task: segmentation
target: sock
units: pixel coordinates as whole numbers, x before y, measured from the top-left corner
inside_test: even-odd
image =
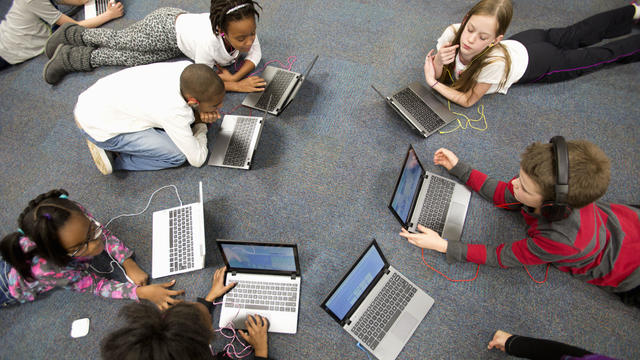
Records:
[[[635,12],[633,16],[633,20],[637,20],[636,21],[640,19],[640,4],[639,4],[634,1],[631,5],[633,5],[635,9]]]

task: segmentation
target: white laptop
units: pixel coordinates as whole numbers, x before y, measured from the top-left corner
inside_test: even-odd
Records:
[[[270,323],[268,332],[293,334],[297,332],[297,328],[301,281],[297,245],[293,244],[273,243],[243,242],[218,239],[217,243],[227,268],[225,285],[237,281],[237,285],[224,296],[220,318],[219,327],[226,327],[232,324],[235,329],[244,329],[247,316],[257,314],[266,317]]]
[[[105,12],[107,8],[109,1],[115,1],[113,0],[90,0],[84,4],[84,13],[85,19],[89,19],[97,16]]]
[[[204,268],[205,250],[204,218],[202,182],[199,182],[199,202],[191,204],[154,212],[153,217],[152,260],[152,278],[158,278],[187,272]]]
[[[266,109],[262,117],[257,117],[233,115],[225,115],[220,126],[220,129],[213,143],[208,162],[208,165],[223,167],[243,169],[247,170],[251,168],[253,158],[255,154],[267,114]]]
[[[249,93],[242,102],[242,105],[260,110],[267,110],[269,113],[277,116],[289,105],[298,92],[318,58],[316,55],[303,74],[278,68],[268,65],[261,75],[267,83],[266,89],[262,92]],[[273,102],[269,101],[273,97]]]
[[[369,351],[379,359],[392,360],[396,358],[434,303],[433,299],[398,271],[388,264],[377,243],[374,239],[321,305],[324,310]]]

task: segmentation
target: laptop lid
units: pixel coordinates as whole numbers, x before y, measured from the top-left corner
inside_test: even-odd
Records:
[[[303,83],[307,78],[311,70],[319,57],[317,54],[311,63],[307,68],[301,77],[298,78],[297,83],[285,101],[284,104],[279,112],[281,112],[290,104],[293,99],[297,94]]]
[[[298,253],[296,244],[271,243],[253,242],[223,240],[217,239],[217,244],[228,272],[235,272],[280,275],[292,275],[301,276]]]
[[[419,160],[414,148],[410,145],[399,177],[390,202],[389,207],[393,214],[404,227],[407,228],[411,219],[420,190],[424,179],[425,171]]]
[[[374,239],[336,286],[324,301],[321,306],[328,314],[342,326],[344,326],[349,318],[358,308],[385,272],[389,265],[381,251],[375,239]]]

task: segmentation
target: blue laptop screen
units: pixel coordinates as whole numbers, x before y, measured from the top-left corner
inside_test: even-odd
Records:
[[[331,311],[342,321],[345,316],[384,266],[384,262],[377,250],[375,246],[371,247],[358,263],[339,286],[330,298],[326,302],[326,307]]]
[[[415,152],[412,147],[409,152],[395,193],[392,201],[391,206],[405,224],[408,222],[408,217],[418,185],[419,185],[423,170],[417,159]]]
[[[221,246],[230,267],[237,268],[263,270],[270,270],[292,272],[296,272],[296,267],[295,256],[293,247],[277,246],[266,246],[242,244],[233,244],[223,243]]]

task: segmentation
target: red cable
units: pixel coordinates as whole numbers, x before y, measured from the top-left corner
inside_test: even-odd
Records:
[[[424,249],[421,249],[422,255],[422,260],[425,265],[437,273],[441,275],[447,279],[448,280],[454,282],[468,282],[473,281],[478,277],[479,271],[479,267],[480,265],[478,264],[475,276],[471,279],[465,279],[459,280],[451,279],[447,276],[434,268],[425,261],[424,256]]]
[[[548,263],[546,268],[544,280],[540,281],[535,280],[528,270],[526,266],[522,265],[525,269],[525,270],[529,276],[534,282],[538,284],[542,284],[546,282],[547,281],[549,266],[550,268],[550,264]]]

